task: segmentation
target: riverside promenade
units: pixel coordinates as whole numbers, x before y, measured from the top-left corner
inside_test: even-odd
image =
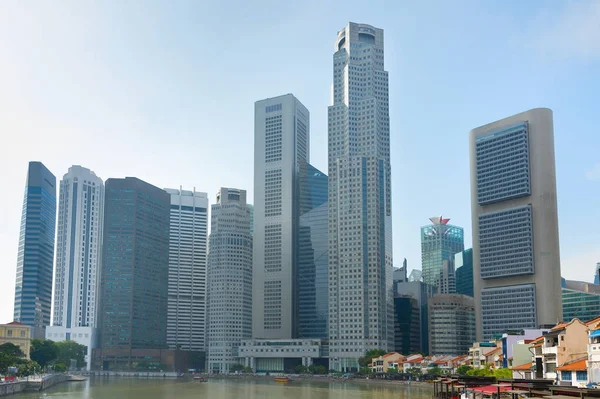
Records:
[[[47,375],[33,376],[12,382],[4,382],[0,383],[0,397],[6,396],[21,392],[30,392],[41,391],[46,389],[59,383],[71,380],[71,376],[64,374],[45,374]]]

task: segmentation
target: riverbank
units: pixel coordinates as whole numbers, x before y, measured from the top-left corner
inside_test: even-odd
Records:
[[[56,374],[54,375],[48,375],[37,378],[33,377],[26,380],[21,380],[13,382],[5,382],[0,385],[0,397],[7,396],[22,392],[32,392],[41,391],[63,382],[70,381],[71,379],[70,375],[60,374]]]

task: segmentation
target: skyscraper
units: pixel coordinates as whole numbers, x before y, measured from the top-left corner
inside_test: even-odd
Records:
[[[102,245],[104,200],[104,188],[103,181],[88,169],[80,166],[71,166],[60,182],[58,223],[53,325],[46,328],[46,338],[56,341],[73,340],[87,347],[87,366],[90,370],[92,349],[96,347],[96,335],[100,281],[100,266]]]
[[[136,178],[127,177],[123,179],[109,178],[105,184],[105,203],[101,282],[101,350],[100,361],[104,370],[111,369],[133,369],[136,363],[145,357],[143,350],[167,349],[167,297],[169,262],[169,220],[170,196],[163,190]]]
[[[441,216],[429,218],[432,224],[421,227],[422,272],[424,282],[428,284],[436,285],[440,279],[440,275],[442,274],[444,261],[453,264],[448,267],[453,270],[454,255],[464,250],[464,232],[462,228],[448,224],[450,219]],[[440,290],[438,290],[439,293],[453,293]]]
[[[429,301],[429,332],[430,354],[435,355],[460,355],[468,352],[475,339],[475,312],[473,298],[464,295],[456,294],[435,294]]]
[[[384,30],[363,24],[350,23],[337,33],[333,58],[333,80],[332,104],[328,109],[329,241],[329,304],[330,368],[339,371],[359,369],[358,360],[369,349],[393,350],[394,344],[393,300],[392,275],[393,271],[391,211],[391,179],[388,74],[384,69]]]
[[[56,178],[41,162],[30,162],[29,165],[23,203],[16,274],[14,312],[14,320],[33,327],[33,338],[44,338],[44,327],[50,325],[51,302],[52,296],[52,278],[54,254],[56,213]]]
[[[206,193],[193,191],[188,191],[180,189],[164,189],[171,196],[170,209],[169,265],[168,282],[167,342],[170,349],[179,349],[189,351],[205,351],[206,306],[207,248],[208,198]]]
[[[250,226],[251,211],[246,202],[246,191],[232,188],[221,188],[217,196],[216,204],[212,204],[211,221],[211,232],[209,240],[208,275],[208,372],[227,373],[233,364],[239,364],[239,347],[242,340],[252,338],[252,236]]]
[[[296,283],[298,248],[298,233],[300,210],[300,170],[309,162],[309,136],[310,122],[308,110],[291,94],[281,96],[255,102],[254,189],[254,249],[253,262],[255,266],[253,273],[253,337],[265,339],[290,339],[296,337],[298,328],[297,290]]]
[[[473,280],[473,252],[472,248],[470,248],[458,253],[454,255],[454,262],[456,278],[456,293],[474,297]]]
[[[473,129],[470,134],[471,200],[473,235],[473,266],[475,303],[477,319],[477,339],[485,339],[508,330],[533,329],[546,325],[553,325],[562,318],[561,296],[547,294],[560,292],[560,266],[552,110],[546,109],[534,109]]]

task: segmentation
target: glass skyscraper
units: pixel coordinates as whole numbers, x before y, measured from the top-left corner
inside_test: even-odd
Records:
[[[454,255],[464,250],[464,233],[463,228],[448,224],[450,219],[445,219],[440,216],[429,218],[433,224],[421,227],[422,276],[425,283],[438,286],[443,270],[444,261],[448,262],[450,271],[454,274]],[[441,293],[455,293],[453,292],[437,291]]]
[[[562,300],[563,320],[567,322],[577,317],[580,321],[588,321],[600,316],[600,285],[584,282],[561,279],[562,285]]]
[[[309,164],[305,164],[301,169],[300,176],[300,213],[297,250],[298,256],[296,275],[298,327],[297,338],[317,338],[326,340],[328,336],[327,324],[328,314],[328,211],[327,203],[328,191],[328,179],[326,175]]]
[[[29,162],[22,212],[16,275],[14,311],[14,320],[33,327],[33,338],[44,338],[44,328],[50,324],[55,236],[56,214],[56,177],[40,162]]]
[[[390,144],[388,73],[384,68],[384,30],[365,24],[350,23],[338,32],[334,47],[332,104],[328,109],[328,125],[329,227],[329,349],[330,369],[338,371],[358,370],[358,359],[370,349],[394,350],[394,328],[392,230]]]
[[[454,262],[456,278],[456,293],[474,297],[473,278],[473,253],[471,248],[470,248],[458,253],[454,255]]]
[[[105,199],[104,230],[101,279],[102,289],[100,318],[101,330],[102,368],[107,369],[129,369],[135,367],[135,363],[142,360],[133,358],[131,350],[138,349],[167,349],[167,299],[169,260],[169,229],[170,195],[163,190],[136,178],[128,177],[123,179],[109,178],[105,184]]]

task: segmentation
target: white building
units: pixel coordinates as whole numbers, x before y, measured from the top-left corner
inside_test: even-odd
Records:
[[[58,203],[58,220],[56,257],[53,325],[46,328],[46,338],[55,341],[72,340],[87,347],[86,363],[89,371],[91,365],[91,352],[96,347],[97,307],[99,296],[102,232],[104,205],[104,188],[103,181],[88,169],[78,166],[72,166],[61,181]]]
[[[295,366],[300,364],[306,367],[310,367],[318,359],[324,357],[323,348],[321,340],[317,339],[267,340],[262,340],[255,339],[242,341],[239,351],[240,357],[244,365],[251,368],[256,372],[262,373],[263,372],[295,372]]]
[[[473,242],[473,267],[477,339],[490,339],[494,334],[525,329],[535,329],[553,325],[562,318],[561,284],[554,146],[553,117],[551,110],[539,108],[531,110],[473,129],[470,134],[471,202]]]
[[[393,350],[394,341],[393,318],[393,293],[391,185],[388,74],[384,69],[384,41],[383,30],[364,24],[349,23],[345,28],[338,32],[333,59],[333,76],[332,105],[328,108],[329,232],[329,302],[330,370],[358,370],[358,360],[369,349]]]
[[[211,206],[211,232],[209,242],[208,271],[208,373],[227,373],[232,365],[239,364],[239,347],[242,340],[250,339],[252,334],[252,237],[250,225],[251,212],[246,202],[246,191],[232,188],[221,188],[217,196],[217,202]]]
[[[295,338],[295,326],[297,322],[297,310],[294,303],[295,282],[296,230],[298,228],[299,176],[301,166],[309,161],[309,111],[291,94],[281,96],[255,102],[254,189],[254,227],[253,332],[253,337],[265,339],[286,339]]]
[[[167,334],[167,343],[170,349],[179,349],[189,351],[205,351],[206,306],[207,238],[208,212],[208,198],[206,193],[176,189],[164,189],[171,197],[169,251]]]

